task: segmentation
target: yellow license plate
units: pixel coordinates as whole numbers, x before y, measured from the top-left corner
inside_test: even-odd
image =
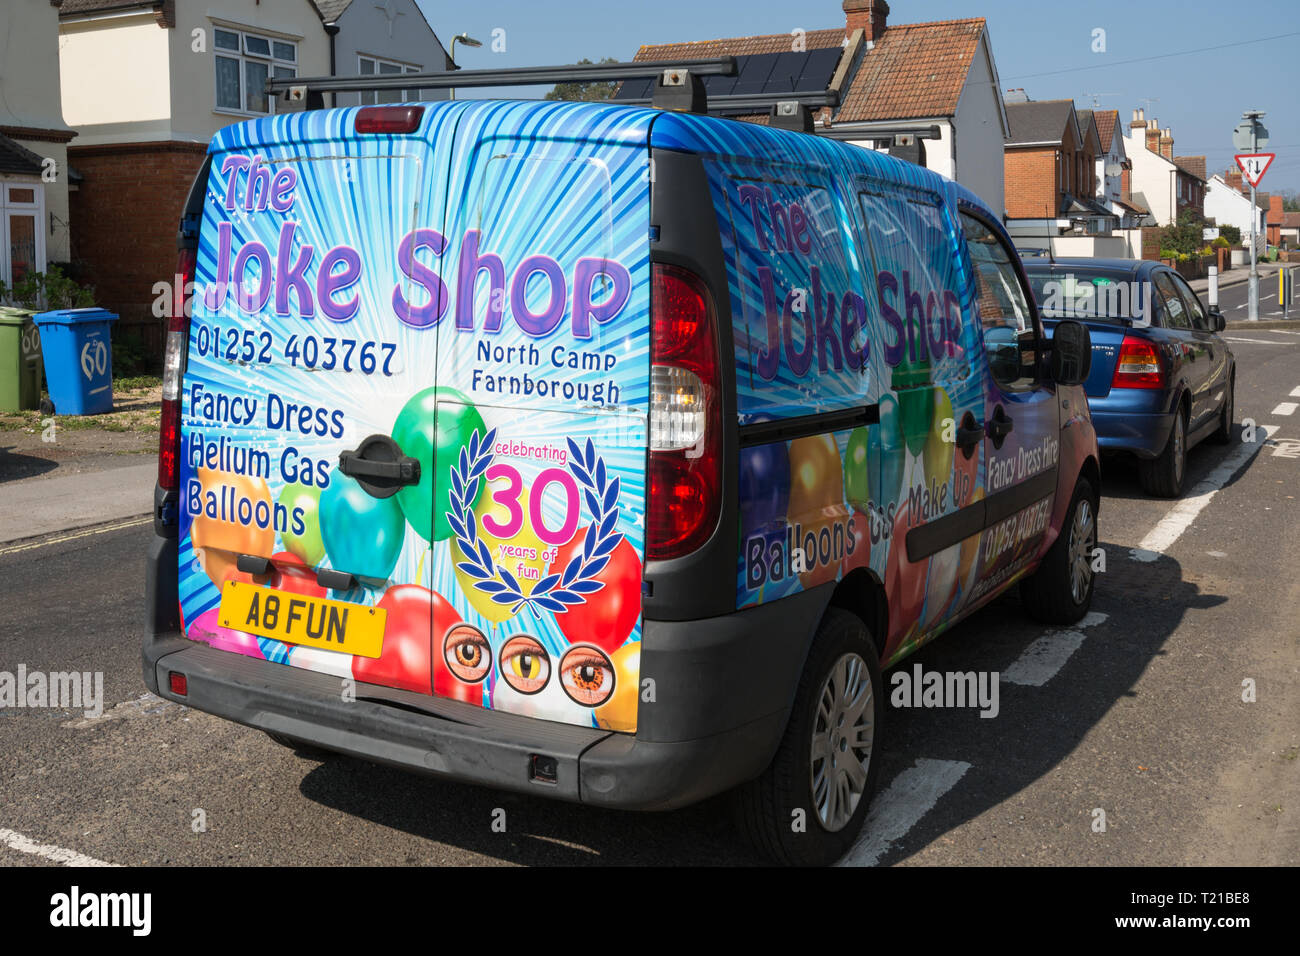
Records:
[[[221,626],[293,644],[319,648],[377,659],[381,654],[386,615],[385,609],[315,597],[227,580],[223,586],[219,617]]]

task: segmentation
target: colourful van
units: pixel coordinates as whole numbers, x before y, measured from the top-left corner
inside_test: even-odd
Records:
[[[684,112],[594,103],[461,101],[298,112],[226,127],[215,136],[180,223],[180,271],[195,291],[170,325],[143,672],[155,694],[268,732],[274,738],[482,785],[608,807],[665,811],[734,789],[740,822],[758,847],[784,863],[829,863],[857,839],[878,772],[883,700],[881,672],[1015,584],[1035,617],[1064,623],[1084,615],[1092,598],[1099,481],[1097,444],[1082,388],[1090,353],[1084,327],[1066,321],[1046,340],[1020,263],[995,214],[963,187],[902,160],[809,134]]]

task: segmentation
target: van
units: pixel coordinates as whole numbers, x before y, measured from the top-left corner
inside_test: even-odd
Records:
[[[1097,445],[1082,389],[1090,354],[1086,329],[1067,321],[1046,341],[1022,267],[997,216],[964,187],[896,158],[808,133],[680,111],[607,103],[464,101],[302,111],[226,127],[215,136],[181,217],[179,271],[193,294],[169,327],[143,679],[160,696],[264,731],[283,744],[321,748],[432,775],[597,806],[668,811],[734,789],[738,819],[755,846],[782,863],[830,863],[857,839],[879,771],[884,699],[880,673],[1013,585],[1037,619],[1066,623],[1084,615],[1092,598],[1099,481]]]

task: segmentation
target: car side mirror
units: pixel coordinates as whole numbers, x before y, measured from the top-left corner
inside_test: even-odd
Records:
[[[1221,332],[1226,329],[1226,318],[1220,309],[1209,309],[1208,314],[1212,323],[1214,331]]]
[[[1086,326],[1077,321],[1065,320],[1056,324],[1050,344],[1050,369],[1053,380],[1062,385],[1080,385],[1088,378],[1091,366],[1092,352],[1090,332]]]

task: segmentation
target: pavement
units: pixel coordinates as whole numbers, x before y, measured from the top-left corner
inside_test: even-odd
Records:
[[[151,514],[154,488],[157,476],[157,462],[151,459],[146,463],[111,469],[24,479],[3,483],[3,517],[0,526],[0,545],[28,539]]]
[[[1250,273],[1248,264],[1232,268],[1228,271],[1219,274],[1219,288],[1248,282]],[[1285,267],[1296,267],[1296,263],[1270,262],[1262,262],[1257,265],[1261,286],[1266,278],[1276,283],[1276,273]],[[1199,295],[1208,291],[1209,282],[1208,278],[1190,279],[1189,284]]]

